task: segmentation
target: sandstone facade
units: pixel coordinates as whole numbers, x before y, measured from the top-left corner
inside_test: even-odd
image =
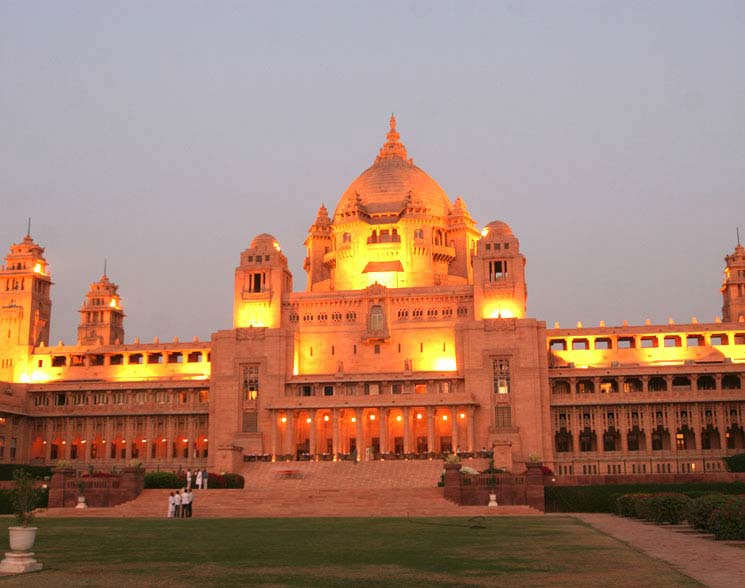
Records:
[[[492,454],[496,465],[520,472],[531,459],[540,459],[562,476],[722,471],[722,456],[745,450],[745,250],[740,245],[725,259],[723,322],[563,329],[528,317],[523,255],[517,238],[506,223],[495,220],[479,230],[461,197],[452,203],[441,187],[409,158],[392,117],[386,141],[372,166],[361,174],[343,194],[332,215],[322,205],[306,237],[307,290],[297,293],[280,244],[269,234],[258,235],[240,255],[235,280],[232,328],[215,332],[210,341],[125,343],[123,303],[117,288],[105,275],[92,285],[82,306],[76,346],[49,346],[51,274],[43,250],[29,235],[11,247],[0,277],[0,462],[58,463],[62,459],[98,467],[135,459],[150,467],[201,467],[238,472],[244,459],[407,459],[453,452]]]

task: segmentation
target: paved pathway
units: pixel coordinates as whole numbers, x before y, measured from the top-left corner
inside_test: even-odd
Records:
[[[688,527],[663,526],[608,514],[592,513],[578,513],[573,516],[614,537],[654,557],[670,563],[683,573],[701,582],[711,588],[730,588],[745,586],[745,548],[726,544],[695,533]]]

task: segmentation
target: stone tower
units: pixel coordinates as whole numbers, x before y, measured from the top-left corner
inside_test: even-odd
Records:
[[[331,222],[326,207],[321,205],[314,223],[309,229],[305,244],[307,251],[304,268],[307,273],[307,291],[318,291],[328,289],[332,263],[326,261],[325,256],[332,250],[333,240]]]
[[[721,290],[723,297],[723,304],[722,313],[724,322],[736,322],[745,321],[745,249],[739,242],[738,237],[738,243],[733,253],[725,257],[726,266],[724,271],[725,277]]]
[[[474,262],[474,314],[477,319],[492,318],[524,318],[526,311],[527,289],[525,278],[525,257],[519,252],[519,241],[505,222],[493,221],[482,231],[482,236],[477,245],[477,253]]]
[[[88,292],[79,312],[81,316],[78,328],[78,343],[82,345],[107,345],[120,344],[124,342],[124,314],[117,285],[111,282],[105,272],[99,281],[91,284]]]
[[[51,312],[50,288],[52,284],[47,263],[44,257],[44,248],[35,243],[28,233],[20,243],[12,244],[4,265],[0,270],[0,379],[11,380],[16,376],[28,375],[27,367],[28,358],[35,347],[49,344]]]
[[[288,297],[292,290],[292,275],[289,270],[287,259],[281,251],[279,243],[271,234],[260,234],[252,240],[250,247],[241,253],[240,264],[235,271],[233,328],[254,327],[262,327],[277,328],[281,326],[282,297]]]

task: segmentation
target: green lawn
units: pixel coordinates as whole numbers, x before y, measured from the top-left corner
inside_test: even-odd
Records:
[[[37,588],[81,587],[260,587],[392,588],[424,586],[428,588],[495,587],[656,587],[701,586],[663,564],[569,517],[553,517],[489,518],[483,521],[484,528],[469,528],[467,519],[202,519],[180,520],[158,519],[36,519],[39,530],[35,552],[45,569],[40,573],[0,578],[0,588],[22,586]],[[11,519],[2,520],[9,527]],[[7,548],[7,538],[0,549]]]

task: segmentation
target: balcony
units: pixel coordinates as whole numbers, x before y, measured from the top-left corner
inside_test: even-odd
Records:
[[[445,245],[432,245],[432,255],[433,261],[443,261],[449,263],[453,261],[456,256],[456,252],[454,247]]]

